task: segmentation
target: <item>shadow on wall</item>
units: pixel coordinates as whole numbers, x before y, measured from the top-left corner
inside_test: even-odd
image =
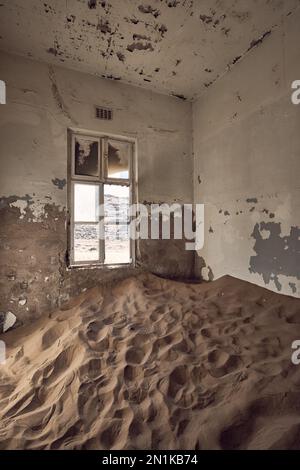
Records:
[[[208,279],[208,281],[213,281],[214,279],[214,275],[211,267],[205,262],[204,258],[196,254],[195,255],[195,276],[200,280],[204,280]]]

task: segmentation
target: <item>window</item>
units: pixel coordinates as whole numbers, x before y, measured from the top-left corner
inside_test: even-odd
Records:
[[[124,265],[133,264],[135,243],[130,239],[130,225],[129,206],[134,202],[134,180],[133,161],[135,145],[133,141],[105,136],[93,136],[74,132],[70,132],[69,193],[70,222],[69,229],[69,257],[71,266],[90,265]]]

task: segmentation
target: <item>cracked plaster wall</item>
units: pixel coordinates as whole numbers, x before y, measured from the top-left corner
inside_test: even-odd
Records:
[[[142,201],[161,202],[192,202],[191,104],[180,100],[80,73],[1,53],[0,73],[7,86],[7,104],[0,107],[0,152],[1,158],[0,181],[0,295],[1,301],[0,312],[12,311],[16,315],[19,323],[30,321],[45,312],[51,311],[77,293],[101,280],[106,282],[128,274],[127,270],[109,271],[102,269],[66,270],[67,234],[66,230],[67,180],[67,128],[72,127],[133,137],[137,137],[138,147],[139,198]],[[162,275],[188,277],[192,275],[194,258],[193,253],[185,251],[183,242],[170,240],[161,244],[157,241],[145,243],[141,248],[140,265]],[[109,122],[94,119],[94,104],[113,108],[114,120]]]
[[[197,272],[207,278],[218,278],[226,273],[285,294],[300,296],[300,188],[299,184],[300,166],[300,107],[291,104],[291,83],[300,77],[299,29],[300,13],[299,9],[292,14],[282,17],[282,23],[238,60],[229,72],[209,88],[206,94],[193,105],[194,183],[194,202],[204,202],[206,223],[205,243],[196,260]]]

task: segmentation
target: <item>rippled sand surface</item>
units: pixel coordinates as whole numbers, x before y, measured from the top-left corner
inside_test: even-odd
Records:
[[[300,300],[280,295],[228,276],[211,283],[193,285],[164,280],[145,273],[107,288],[97,287],[84,293],[65,308],[41,319],[33,324],[10,332],[0,337],[7,342],[7,362],[0,366],[0,449],[295,449],[300,449],[300,367],[291,363],[291,343],[300,337]]]

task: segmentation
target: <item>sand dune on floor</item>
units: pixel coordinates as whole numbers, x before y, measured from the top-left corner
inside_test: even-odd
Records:
[[[106,288],[98,287],[84,293],[67,307],[28,326],[10,332],[2,337],[7,343],[7,362],[0,366],[0,449],[294,449],[300,449],[300,367],[291,363],[291,343],[300,337],[300,300],[279,295],[245,282],[227,276],[211,283],[193,285],[164,280],[146,273]]]

